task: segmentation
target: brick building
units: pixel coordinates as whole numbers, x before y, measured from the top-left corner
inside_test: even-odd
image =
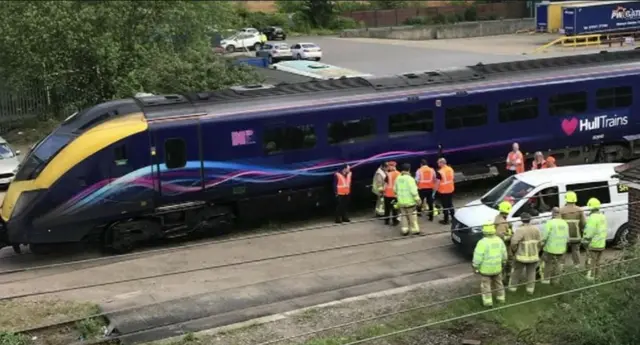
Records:
[[[632,244],[636,244],[638,241],[638,234],[640,234],[640,159],[621,165],[615,168],[616,171],[619,176],[621,182],[628,187],[628,199],[629,207],[628,205],[629,230],[628,241]]]

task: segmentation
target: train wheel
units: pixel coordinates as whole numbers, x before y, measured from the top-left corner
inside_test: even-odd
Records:
[[[123,222],[117,222],[111,225],[105,230],[104,237],[103,248],[108,252],[115,254],[122,254],[130,252],[134,249],[136,244],[134,231],[137,229],[135,221],[125,221]]]

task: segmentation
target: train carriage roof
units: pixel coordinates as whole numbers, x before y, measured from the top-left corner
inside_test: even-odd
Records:
[[[281,105],[283,109],[304,106],[352,101],[378,100],[385,97],[407,97],[407,91],[421,97],[431,92],[446,93],[473,87],[498,86],[502,83],[525,82],[535,83],[543,79],[558,79],[564,77],[579,77],[594,73],[614,72],[623,68],[631,69],[640,68],[640,49],[611,52],[604,51],[600,53],[486,64],[440,70],[411,73],[389,77],[347,78],[328,80],[317,80],[299,83],[268,85],[252,85],[233,87],[221,90],[180,95],[163,95],[136,97],[136,101],[143,109],[148,120],[159,120],[197,114],[220,115],[255,112],[263,110],[266,103],[271,107]]]

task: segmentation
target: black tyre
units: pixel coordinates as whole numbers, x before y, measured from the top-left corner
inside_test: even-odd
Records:
[[[105,252],[113,254],[123,254],[131,252],[135,247],[136,243],[135,238],[131,232],[131,229],[127,226],[127,222],[117,222],[112,224],[106,229],[104,233],[103,248]]]
[[[235,52],[236,48],[234,45],[230,45],[228,46],[227,46],[225,50],[226,50],[227,53],[231,53]]]
[[[618,230],[614,238],[613,244],[616,248],[620,248],[620,249],[635,245],[638,241],[638,233],[629,226],[629,224],[623,224]]]
[[[260,43],[255,43],[253,47],[254,50],[256,51],[260,50],[260,49],[262,46],[262,44]]]
[[[270,65],[274,63],[273,59],[271,55],[269,55],[267,59],[268,64]]]

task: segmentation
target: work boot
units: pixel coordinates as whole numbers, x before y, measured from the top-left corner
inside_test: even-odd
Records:
[[[450,225],[450,222],[447,220],[440,220],[439,223],[443,225]]]

